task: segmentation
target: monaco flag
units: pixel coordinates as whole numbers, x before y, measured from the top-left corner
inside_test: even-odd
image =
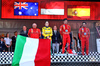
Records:
[[[15,50],[13,59],[12,64],[12,66],[50,66],[51,63],[50,60],[51,62],[50,57],[50,40],[48,39],[37,39],[26,37],[25,37],[18,35],[17,38]]]
[[[64,15],[64,2],[50,2],[44,3],[46,2],[41,2],[41,14],[44,15]]]

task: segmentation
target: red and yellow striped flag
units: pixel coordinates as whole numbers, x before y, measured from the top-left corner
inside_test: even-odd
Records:
[[[90,18],[90,6],[68,6],[68,12],[67,17],[70,18],[78,17],[81,18],[88,18],[86,19]]]

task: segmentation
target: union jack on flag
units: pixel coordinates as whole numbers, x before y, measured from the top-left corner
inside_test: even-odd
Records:
[[[25,16],[23,15],[28,16],[38,16],[38,3],[36,2],[14,2],[14,15],[22,15]]]
[[[28,8],[28,4],[25,2],[18,2],[20,3],[15,2],[14,7],[15,10],[17,8],[22,9],[22,7],[26,9],[28,9],[27,6]]]

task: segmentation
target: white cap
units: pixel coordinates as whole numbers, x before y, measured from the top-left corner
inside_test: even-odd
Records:
[[[47,20],[45,23],[49,23]]]

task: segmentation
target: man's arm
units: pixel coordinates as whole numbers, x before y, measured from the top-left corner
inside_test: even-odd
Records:
[[[8,47],[6,43],[5,39],[4,37],[4,42],[6,47]]]
[[[58,32],[59,37],[60,41],[60,46],[62,43],[62,41],[60,33]]]
[[[71,32],[71,28],[69,24],[69,34]]]
[[[45,34],[45,30],[43,26],[42,31],[42,35],[45,37],[47,37],[47,34]]]
[[[50,28],[50,37],[53,35],[52,30],[52,28]]]
[[[9,48],[10,46],[11,48],[12,42],[11,40]]]
[[[90,31],[88,27],[88,29],[89,35],[88,33],[90,39]]]
[[[79,38],[81,41],[81,27],[79,30],[78,36],[79,34]]]
[[[3,52],[5,52],[5,43],[3,41]]]
[[[60,33],[62,36],[62,24],[60,27]]]
[[[30,37],[30,28],[28,32],[28,37]]]
[[[41,30],[39,28],[39,35],[41,38]]]

